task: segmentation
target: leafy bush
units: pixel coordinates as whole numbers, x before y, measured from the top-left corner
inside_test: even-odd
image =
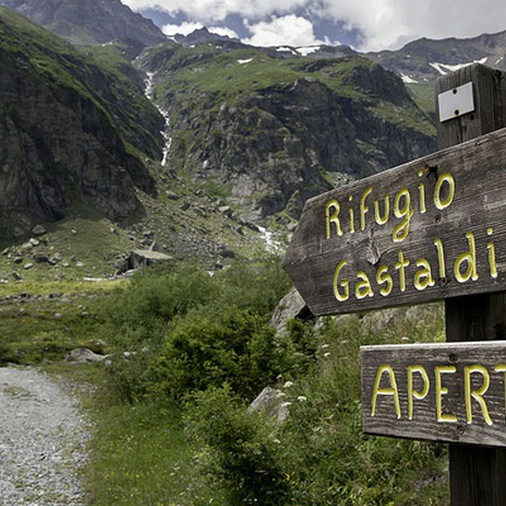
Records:
[[[173,319],[177,315],[184,315],[189,310],[209,303],[217,297],[219,292],[219,286],[202,268],[191,265],[186,265],[166,270],[157,266],[144,270],[134,277],[130,286],[114,293],[104,310],[113,324],[120,327],[127,326],[135,327],[156,328],[161,322],[165,323]]]
[[[289,291],[291,284],[281,265],[279,258],[273,257],[257,263],[236,262],[228,269],[215,276],[220,284],[220,295],[218,301],[222,306],[231,305],[257,313],[270,316],[282,297]]]
[[[205,450],[200,452],[198,462],[200,469],[226,486],[230,495],[227,504],[249,504],[256,503],[265,506],[276,506],[284,504],[289,490],[288,477],[284,471],[283,456],[278,447],[278,442],[270,436],[273,429],[272,422],[255,412],[250,412],[234,397],[230,387],[224,385],[223,389],[211,388],[205,392],[199,392],[193,395],[192,402],[187,408],[187,424],[200,449],[204,446]]]
[[[284,350],[277,341],[274,329],[268,325],[266,318],[241,309],[228,307],[202,312],[193,312],[173,323],[172,327],[168,334],[155,370],[155,382],[152,388],[179,398],[190,392],[205,390],[210,387],[220,387],[225,383],[229,384],[233,391],[245,397],[252,397],[265,385],[274,382],[277,376],[283,371],[284,358]]]
[[[149,268],[135,276],[129,287],[113,293],[104,309],[116,357],[110,369],[113,381],[122,397],[131,403],[142,398],[147,393],[167,393],[178,398],[193,390],[203,390],[209,385],[221,386],[226,380],[242,395],[257,394],[257,389],[274,380],[283,369],[284,349],[276,342],[274,332],[267,323],[270,313],[288,288],[288,281],[278,261],[271,259],[257,263],[236,262],[230,269],[211,275],[201,267],[194,265]],[[131,352],[129,361],[121,358],[124,351]]]

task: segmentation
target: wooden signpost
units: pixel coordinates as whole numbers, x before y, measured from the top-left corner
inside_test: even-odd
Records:
[[[363,428],[365,433],[437,441],[506,447],[506,341],[486,342],[439,344],[375,346],[366,346],[361,348],[363,411]]]
[[[362,347],[362,414],[364,431],[371,434],[450,442],[450,470],[452,506],[506,506],[506,140],[506,86],[501,73],[480,65],[473,65],[440,79],[436,85],[439,118],[438,135],[441,151],[311,199],[306,204],[283,263],[285,268],[314,315],[330,315],[445,299],[447,344]]]
[[[318,196],[307,202],[284,261],[284,266],[313,314],[320,315],[341,313],[437,300],[462,295],[506,290],[506,135],[506,128],[470,142],[445,150]]]

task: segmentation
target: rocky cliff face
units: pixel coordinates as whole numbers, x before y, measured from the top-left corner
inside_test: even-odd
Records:
[[[120,0],[110,0],[106,1],[94,0],[0,0],[0,4],[14,10],[56,34],[78,44],[101,44],[117,39],[128,37],[137,39],[147,45],[154,45],[167,40],[160,29],[154,25],[152,21],[132,12],[130,8],[122,4]]]
[[[376,53],[371,53],[366,56],[402,76],[407,80],[419,82],[432,82],[441,75],[448,73],[461,66],[477,62],[502,70],[506,70],[506,31],[495,34],[485,34],[474,38],[466,39],[451,38],[440,40],[433,40],[424,38],[411,42],[398,51],[383,51]]]
[[[27,232],[35,223],[61,218],[68,206],[84,204],[115,220],[127,220],[143,211],[136,195],[136,187],[148,192],[155,192],[154,184],[141,161],[128,150],[111,111],[106,110],[102,96],[89,91],[94,87],[85,76],[100,75],[107,83],[107,77],[95,66],[71,48],[46,32],[26,22],[20,17],[0,7],[0,182],[0,236],[5,237],[17,236]]]
[[[258,50],[225,48],[221,43],[215,46],[208,40],[205,44],[191,48],[178,47],[173,44],[147,51],[137,63],[155,76],[155,100],[167,111],[170,118],[172,145],[167,165],[176,171],[182,171],[201,184],[212,184],[228,189],[228,198],[246,219],[258,220],[274,215],[284,221],[297,218],[306,199],[354,177],[360,177],[386,169],[435,149],[433,126],[417,107],[399,78],[367,60],[359,57],[314,60],[274,57]]]

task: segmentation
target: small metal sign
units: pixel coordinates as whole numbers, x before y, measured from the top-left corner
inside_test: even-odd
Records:
[[[473,83],[469,82],[461,86],[452,89],[438,95],[439,115],[440,121],[442,122],[459,117],[465,114],[473,112],[475,108],[473,93]]]

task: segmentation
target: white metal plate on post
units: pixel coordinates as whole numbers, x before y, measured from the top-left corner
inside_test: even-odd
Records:
[[[469,82],[461,86],[452,89],[438,95],[439,114],[440,122],[442,122],[459,117],[465,114],[473,112],[475,108],[473,92],[473,83]]]

